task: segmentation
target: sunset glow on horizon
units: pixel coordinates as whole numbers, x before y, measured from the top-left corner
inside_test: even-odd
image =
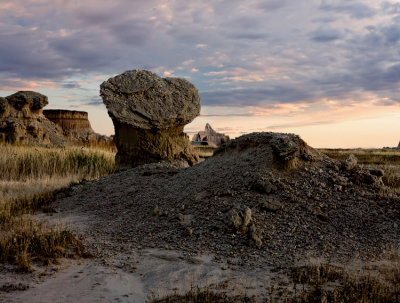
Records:
[[[232,137],[255,131],[288,132],[298,134],[312,147],[340,148],[397,146],[400,136],[400,2],[384,0],[268,0],[230,1],[136,0],[97,1],[3,0],[0,5],[0,96],[7,96],[19,90],[33,90],[49,96],[48,110],[57,108],[88,111],[93,130],[110,136],[115,130],[99,95],[99,85],[109,78],[130,69],[147,69],[163,77],[179,77],[187,79],[197,87],[202,100],[201,115],[184,128],[190,136],[203,128],[208,121],[216,130]]]

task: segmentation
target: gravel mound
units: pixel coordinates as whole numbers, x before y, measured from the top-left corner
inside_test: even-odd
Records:
[[[197,165],[186,168],[179,168],[170,163],[148,164],[73,187],[67,197],[60,198],[56,203],[58,211],[86,216],[86,231],[89,249],[96,253],[152,247],[180,250],[188,254],[213,253],[216,261],[225,262],[230,266],[281,266],[309,256],[319,256],[335,260],[345,260],[356,257],[364,259],[377,257],[386,250],[400,245],[400,200],[397,194],[383,186],[381,179],[383,171],[361,168],[353,158],[347,159],[341,163],[328,158],[309,146],[296,135],[275,133],[253,133],[242,136],[223,145],[216,151],[214,156]]]

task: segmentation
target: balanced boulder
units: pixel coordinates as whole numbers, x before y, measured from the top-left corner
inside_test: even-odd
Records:
[[[137,70],[131,70],[103,82],[100,87],[100,94],[114,123],[115,131],[115,142],[117,146],[116,164],[118,168],[131,167],[143,164],[161,161],[184,160],[191,164],[198,162],[198,156],[190,145],[188,136],[183,131],[184,126],[193,120],[200,113],[200,99],[197,89],[189,82],[183,79],[175,78],[162,78],[149,71]]]

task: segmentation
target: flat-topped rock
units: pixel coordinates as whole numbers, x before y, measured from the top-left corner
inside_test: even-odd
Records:
[[[45,117],[57,125],[61,127],[64,135],[66,137],[70,140],[76,143],[103,143],[110,144],[112,140],[110,137],[96,133],[92,128],[90,122],[88,118],[88,113],[84,111],[80,111],[59,109],[53,109],[51,110],[42,110]]]
[[[100,87],[100,94],[114,124],[115,132],[115,142],[117,147],[116,164],[117,168],[125,168],[154,162],[165,161],[183,160],[190,164],[198,162],[198,156],[190,144],[188,136],[183,131],[184,125],[192,121],[200,112],[200,98],[194,85],[186,80],[177,78],[162,78],[148,71],[132,70],[103,82]]]

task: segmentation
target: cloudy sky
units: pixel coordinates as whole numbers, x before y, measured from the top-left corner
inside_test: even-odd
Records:
[[[185,77],[198,88],[202,101],[202,114],[184,129],[189,133],[203,128],[207,121],[218,130],[234,136],[253,131],[279,131],[297,133],[311,145],[317,147],[377,147],[398,145],[400,133],[400,1],[360,0],[195,0],[0,0],[0,96],[6,96],[18,90],[35,90],[49,96],[50,103],[47,108],[78,109],[88,111],[93,128],[100,133],[113,134],[113,126],[99,95],[99,85],[110,77],[131,69],[148,69],[162,76]]]

